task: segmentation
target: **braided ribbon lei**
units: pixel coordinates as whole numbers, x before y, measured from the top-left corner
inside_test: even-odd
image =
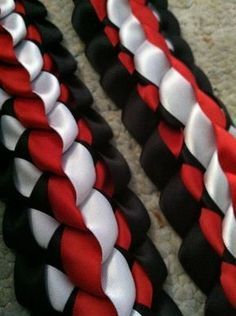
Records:
[[[206,315],[236,315],[236,250],[235,246],[236,226],[235,211],[236,207],[235,188],[235,155],[233,150],[235,142],[235,129],[225,107],[213,94],[211,84],[201,69],[195,65],[191,50],[185,41],[181,38],[178,23],[172,14],[167,9],[167,1],[120,0],[77,0],[72,22],[77,32],[86,44],[86,53],[93,66],[101,75],[102,86],[115,103],[123,109],[122,118],[127,128],[143,147],[141,163],[150,178],[162,191],[161,206],[164,213],[177,232],[184,238],[180,253],[180,260],[187,271],[196,283],[208,296]]]
[[[46,11],[43,5],[37,1],[21,1],[5,0],[0,2],[0,99],[1,113],[0,122],[1,144],[1,197],[7,204],[3,227],[5,240],[8,246],[17,250],[15,270],[15,282],[16,296],[20,303],[31,310],[32,315],[94,315],[125,316],[156,315],[157,311],[164,315],[181,315],[175,304],[161,288],[166,276],[166,267],[158,252],[146,235],[150,221],[144,206],[127,187],[129,179],[129,170],[123,158],[109,143],[111,132],[104,120],[90,107],[91,97],[87,89],[73,74],[76,67],[74,59],[60,44],[62,37],[60,31],[45,19]]]

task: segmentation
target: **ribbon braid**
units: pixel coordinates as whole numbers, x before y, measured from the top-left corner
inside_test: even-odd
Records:
[[[76,67],[74,58],[60,44],[62,36],[59,30],[45,19],[46,13],[45,7],[37,1],[17,1],[7,0],[0,3],[0,42],[2,48],[0,54],[0,97],[1,115],[0,119],[2,176],[0,181],[1,197],[7,204],[3,226],[4,238],[8,246],[18,251],[15,269],[15,284],[17,299],[31,311],[32,315],[91,315],[128,316],[153,315],[158,311],[164,315],[182,315],[175,304],[161,288],[166,276],[166,267],[156,248],[146,235],[150,225],[150,220],[144,207],[137,197],[127,187],[130,176],[128,166],[118,151],[109,143],[112,133],[106,123],[90,106],[92,99],[87,89],[73,74]]]
[[[125,125],[138,142],[143,146],[141,164],[150,178],[162,191],[160,203],[165,215],[174,228],[184,239],[180,252],[180,261],[195,282],[208,296],[205,315],[235,315],[236,301],[236,252],[233,240],[236,231],[234,187],[234,157],[233,148],[235,129],[226,108],[213,94],[210,82],[200,68],[195,65],[191,50],[186,42],[181,38],[178,23],[171,13],[167,10],[167,3],[163,1],[125,0],[118,2],[114,0],[77,0],[75,4],[75,8],[72,20],[74,27],[86,45],[86,53],[93,66],[101,75],[102,86],[115,103],[122,108],[122,118]],[[89,30],[87,25],[94,25]]]

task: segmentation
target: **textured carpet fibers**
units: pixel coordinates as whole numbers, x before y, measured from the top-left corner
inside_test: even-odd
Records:
[[[140,148],[130,136],[123,126],[120,119],[120,112],[105,95],[99,85],[98,77],[92,69],[85,57],[83,44],[79,40],[72,28],[70,21],[73,6],[71,0],[43,0],[49,11],[51,20],[63,31],[65,38],[64,43],[76,58],[79,65],[78,74],[90,89],[95,99],[95,107],[102,114],[112,127],[115,137],[114,141],[127,160],[132,171],[132,178],[131,187],[143,201],[147,208],[152,220],[150,235],[164,258],[169,270],[169,275],[165,287],[167,291],[175,300],[185,316],[202,316],[205,298],[186,275],[178,261],[177,255],[180,241],[163,217],[158,207],[159,194],[143,172],[139,164]],[[184,37],[192,47],[197,63],[208,75],[214,87],[216,95],[220,97],[227,106],[235,119],[236,117],[236,93],[235,89],[236,83],[236,0],[169,0],[170,7],[179,19]],[[17,304],[14,296],[13,281],[13,272],[14,256],[6,247],[3,242],[0,229],[0,316],[21,316],[29,314]],[[0,221],[2,220],[4,205],[0,207]]]

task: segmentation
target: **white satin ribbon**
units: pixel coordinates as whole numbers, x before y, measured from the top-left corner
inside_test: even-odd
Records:
[[[118,0],[120,1],[114,0],[111,0],[107,1],[107,10],[109,18],[112,23],[118,27],[120,27],[123,23],[129,16],[131,14],[131,10],[130,5],[128,0]]]
[[[46,288],[51,306],[57,311],[62,313],[68,300],[70,296],[74,289],[74,286],[70,281],[66,275],[57,269],[50,265],[46,265],[45,269],[46,281]]]
[[[182,75],[173,68],[169,68],[171,69],[164,75],[160,84],[160,100],[164,108],[185,125],[187,124],[189,116],[196,101],[195,95],[191,85]]]
[[[229,186],[228,181],[219,163],[217,151],[215,151],[212,157],[209,165],[204,175],[204,181],[205,187],[209,195],[216,204],[224,214],[225,214],[228,208],[231,203],[230,189]]]
[[[93,189],[88,197],[80,206],[81,213],[86,226],[95,236],[99,242],[102,249],[102,261],[105,262],[109,256],[111,254],[118,236],[118,228],[117,224],[112,207],[106,198],[98,191]]]
[[[7,115],[3,115],[0,120],[1,122],[1,127],[0,125],[1,131],[1,140],[5,147],[10,150],[15,150],[16,145],[20,137],[23,133],[25,130],[25,128],[18,120],[11,116]]]
[[[0,18],[3,18],[4,17],[14,10],[15,6],[15,2],[12,0],[0,0]]]
[[[215,136],[213,129],[212,124],[208,117],[203,112],[198,103],[195,103],[194,107],[193,107],[184,131],[185,143],[188,149],[197,160],[206,168],[208,165],[213,154],[216,149]]]
[[[25,38],[27,32],[25,24],[23,19],[20,14],[15,13],[13,13],[0,20],[0,24],[11,36],[13,41],[13,45],[16,46],[21,40]]]
[[[56,77],[53,75],[47,72],[44,71],[40,73],[40,74],[32,83],[32,88],[33,92],[39,96],[42,100],[44,104],[46,114],[50,112],[53,108],[54,107],[56,102],[60,95],[60,86],[58,81]]]
[[[122,255],[117,249],[114,249],[112,255],[108,259],[103,265],[102,270],[102,286],[105,293],[110,299],[114,305],[117,311],[118,316],[130,316],[133,306],[135,299],[136,294],[134,281],[131,273],[128,266],[127,262]],[[116,272],[119,271],[119,273]]]
[[[120,40],[123,46],[131,52],[134,53],[140,45],[144,42],[145,38],[145,35],[141,26],[139,22],[135,16],[131,14],[125,21],[122,25],[119,32]]]
[[[73,143],[73,144],[64,154],[62,158],[62,166],[65,173],[68,177],[73,185],[76,193],[76,204],[79,205],[84,201],[91,191],[96,179],[96,174],[92,158],[89,152],[86,147],[81,144],[77,143]]]
[[[41,176],[42,172],[32,164],[29,162],[23,159],[19,158],[15,158],[14,161],[14,182],[17,189],[24,197],[28,197],[29,198],[37,182]]]
[[[10,97],[5,91],[0,88],[0,110],[1,110],[3,105],[6,100],[10,99]]]
[[[236,136],[236,127],[232,125],[230,125],[229,130],[228,130],[230,134],[234,136],[235,138]]]
[[[226,246],[229,252],[236,258],[236,222],[235,213],[233,207],[233,205],[231,204],[227,211],[223,221],[223,237],[224,243]]]
[[[75,120],[73,116],[69,110],[65,105],[60,102],[56,102],[56,104],[52,111],[48,113],[48,122],[51,127],[59,134],[62,140],[63,144],[63,152],[65,152],[72,144],[76,138],[79,132],[78,127]]]
[[[39,74],[42,69],[43,65],[43,59],[40,51],[38,47],[33,42],[26,40],[24,40],[19,43],[15,49],[15,53],[18,60],[22,65],[28,72],[30,76],[30,81],[33,81]]]
[[[155,16],[160,23],[161,20],[160,15],[156,7],[150,2],[147,4],[148,6],[152,11]]]
[[[133,310],[130,316],[142,316],[140,313],[135,310]]]
[[[30,227],[33,235],[36,241],[42,249],[47,249],[47,248],[52,237],[57,229],[61,224],[52,217],[38,210],[34,209],[30,208],[32,209],[28,209],[28,215]]]
[[[154,84],[159,87],[161,80],[165,73],[169,70],[170,66],[168,60],[162,50],[150,43],[149,41],[145,40],[142,45],[138,48],[135,54],[134,59],[135,66],[137,70],[143,77],[147,79]]]
[[[169,39],[165,39],[165,41],[170,51],[171,50],[173,53],[174,51],[174,47],[172,43]]]

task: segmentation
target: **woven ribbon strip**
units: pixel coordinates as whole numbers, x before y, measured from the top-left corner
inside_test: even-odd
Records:
[[[90,106],[92,99],[86,87],[73,74],[76,67],[74,59],[61,44],[62,36],[59,30],[46,19],[46,9],[39,1],[20,1],[6,0],[0,2],[0,98],[1,114],[0,121],[1,143],[1,197],[7,204],[3,227],[5,243],[17,251],[15,271],[15,288],[18,301],[29,309],[32,315],[114,315],[125,316],[154,315],[157,311],[164,315],[181,315],[175,304],[161,288],[167,274],[165,265],[155,247],[146,235],[150,225],[150,220],[144,207],[139,200],[127,187],[130,176],[128,166],[118,151],[109,143],[112,133],[106,123]]]
[[[235,156],[234,152],[235,136],[235,129],[224,105],[214,96],[210,82],[201,69],[195,65],[193,55],[188,45],[181,37],[178,23],[173,15],[168,11],[166,1],[123,0],[118,2],[114,0],[77,0],[72,20],[74,27],[86,45],[86,53],[94,68],[100,73],[102,86],[110,97],[122,110],[122,119],[128,130],[143,147],[141,162],[144,169],[153,182],[162,190],[161,207],[166,217],[184,240],[180,252],[180,260],[187,271],[196,283],[208,296],[205,315],[236,315],[236,251],[234,239],[236,232],[235,211],[236,207],[235,190]]]

